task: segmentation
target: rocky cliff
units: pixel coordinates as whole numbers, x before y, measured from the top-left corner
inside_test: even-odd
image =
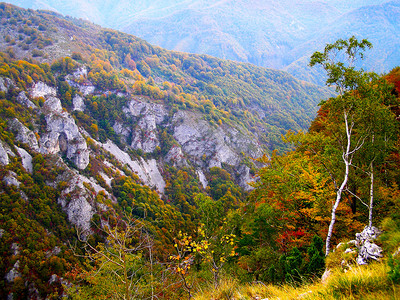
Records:
[[[142,184],[155,189],[161,198],[163,197],[166,184],[163,174],[166,164],[178,168],[190,168],[197,176],[202,188],[206,188],[208,183],[205,175],[211,167],[229,167],[233,176],[244,190],[250,190],[248,183],[254,180],[250,174],[250,168],[242,160],[247,157],[257,158],[263,154],[263,150],[259,142],[246,135],[247,130],[243,126],[216,125],[205,120],[202,114],[185,110],[173,110],[170,106],[157,102],[150,97],[124,94],[125,104],[121,113],[125,116],[111,125],[118,138],[118,145],[110,139],[101,141],[84,129],[72,114],[73,111],[83,112],[87,111],[85,100],[105,93],[110,94],[114,92],[86,88],[93,85],[86,78],[85,85],[78,83],[78,77],[87,74],[86,67],[68,77],[71,84],[78,92],[74,95],[72,107],[63,106],[58,88],[42,82],[35,82],[26,90],[20,89],[10,78],[0,77],[1,91],[8,94],[11,88],[17,95],[16,100],[25,110],[29,110],[36,121],[29,128],[16,117],[6,120],[8,128],[14,135],[20,146],[10,145],[3,140],[0,144],[0,163],[4,166],[8,165],[10,156],[21,157],[22,163],[28,172],[33,173],[32,158],[40,153],[54,166],[58,168],[59,172],[53,181],[47,181],[48,185],[56,187],[63,183],[58,202],[68,215],[68,219],[83,230],[89,230],[92,216],[100,208],[95,202],[96,195],[101,192],[113,202],[116,198],[107,191],[114,177],[106,175],[110,168],[122,173],[124,168],[137,175]],[[98,178],[84,176],[92,158],[103,166],[98,170]],[[160,155],[161,143],[165,143],[164,132],[168,132],[173,144]],[[7,183],[19,186],[16,176],[9,174]],[[134,150],[147,154],[142,157],[132,154]],[[106,153],[101,162],[97,161],[100,153]],[[90,148],[87,143],[88,138],[94,146]]]

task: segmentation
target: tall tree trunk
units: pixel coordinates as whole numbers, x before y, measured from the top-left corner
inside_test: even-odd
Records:
[[[351,163],[350,159],[351,137],[351,129],[348,123],[348,115],[346,111],[344,113],[344,118],[346,129],[347,142],[346,149],[342,154],[342,158],[345,164],[345,172],[342,183],[337,191],[336,195],[336,199],[331,212],[331,221],[328,230],[326,241],[326,250],[325,255],[328,255],[330,251],[330,242],[332,237],[333,229],[336,219],[336,211],[342,198],[342,194],[347,184],[349,176],[349,171]]]
[[[373,209],[374,191],[374,170],[373,161],[371,161],[370,168],[370,195],[369,214],[369,222],[368,226],[371,227],[372,227]]]

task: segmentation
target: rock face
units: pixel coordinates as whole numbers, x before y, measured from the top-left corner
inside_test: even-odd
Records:
[[[119,122],[115,122],[115,123],[113,126],[114,131],[118,134],[120,135],[122,141],[127,144],[128,143],[128,139],[130,136],[132,131],[130,127]]]
[[[160,145],[159,140],[157,136],[157,125],[159,125],[165,120],[167,113],[164,107],[160,104],[151,103],[145,102],[140,101],[145,99],[141,97],[137,97],[130,101],[128,107],[123,110],[128,115],[134,117],[137,121],[137,126],[134,128],[132,128],[132,140],[131,147],[135,149],[140,149],[147,153],[154,152],[155,148]]]
[[[169,164],[175,167],[180,168],[189,166],[188,162],[187,162],[184,154],[182,150],[179,146],[172,146],[172,147],[165,157],[165,161]]]
[[[19,260],[17,260],[13,266],[13,267],[5,276],[6,281],[10,283],[13,282],[16,278],[21,276],[21,273],[18,271],[19,267]]]
[[[237,166],[241,163],[238,153],[244,151],[253,157],[258,157],[262,155],[262,148],[256,144],[237,129],[220,126],[216,128],[211,126],[207,121],[203,120],[198,114],[183,111],[179,111],[173,116],[174,133],[174,137],[182,147],[183,151],[187,154],[192,162],[198,165],[202,165],[203,157],[207,158],[209,168],[216,166],[221,168],[222,162],[232,166]]]
[[[202,170],[201,169],[197,169],[199,170],[196,170],[196,172],[198,176],[199,180],[202,185],[204,189],[208,186],[208,182]]]
[[[26,171],[32,174],[33,172],[32,157],[25,149],[15,146],[19,154],[19,155],[22,159],[22,164]]]
[[[68,215],[68,220],[82,230],[84,234],[90,233],[90,222],[92,217],[94,213],[94,209],[87,200],[87,198],[83,195],[73,198],[70,202],[65,201],[60,197],[59,202]]]
[[[236,176],[240,185],[247,190],[253,188],[247,184],[255,179],[249,173],[250,169],[246,166],[241,164],[241,152],[255,158],[260,157],[263,153],[262,147],[242,132],[246,132],[245,128],[226,126],[214,126],[204,119],[200,113],[185,111],[179,111],[174,114],[168,113],[168,108],[161,104],[153,103],[141,96],[134,96],[124,111],[126,115],[134,120],[133,126],[116,122],[113,127],[116,133],[121,135],[122,141],[128,141],[131,136],[131,148],[140,149],[147,153],[152,153],[160,144],[159,134],[164,130],[168,130],[179,145],[174,145],[164,157],[164,161],[172,166],[180,168],[192,165],[197,169],[204,170],[214,167],[220,167],[224,164],[236,167]],[[204,186],[204,178],[199,178]]]
[[[61,158],[55,155],[49,157],[49,159],[54,160],[53,164],[63,171],[60,171],[55,182],[47,182],[48,185],[55,187],[61,182],[64,182],[65,187],[60,191],[60,195],[57,201],[66,213],[70,222],[75,225],[86,235],[90,230],[90,222],[95,210],[93,207],[93,195],[92,191],[88,190],[84,183],[90,180],[86,179],[75,170],[68,168]]]
[[[85,96],[94,93],[96,89],[94,85],[89,81],[87,79],[88,71],[86,67],[87,66],[81,66],[72,74],[70,74],[66,76],[66,80],[69,84],[71,86],[76,88]]]
[[[42,82],[37,82],[33,87],[30,92],[31,97],[33,98],[49,96],[56,96],[56,88],[48,86],[48,85]]]
[[[3,145],[3,144],[0,140],[0,165],[3,165],[4,166],[9,164],[9,160],[7,152],[4,146]]]
[[[9,78],[1,77],[0,78],[0,91],[6,92],[8,91],[10,87],[14,87],[15,86],[13,82]]]
[[[16,140],[23,143],[28,145],[32,150],[38,151],[39,148],[37,140],[36,135],[24,125],[17,119],[13,119],[13,120],[9,122],[10,129],[14,132]]]
[[[111,153],[122,163],[127,164],[132,171],[137,174],[142,181],[147,185],[151,187],[155,187],[160,194],[164,193],[165,186],[165,182],[158,168],[157,163],[155,159],[145,160],[141,157],[140,160],[133,160],[129,155],[129,154],[122,150],[116,145],[112,141],[107,141],[107,143],[101,145],[103,148]]]
[[[79,129],[74,120],[68,113],[63,111],[60,100],[55,97],[49,97],[45,102],[44,109],[47,113],[45,117],[47,128],[47,133],[42,136],[40,140],[40,152],[44,154],[57,153],[61,152],[63,154],[69,159],[74,162],[78,169],[85,169],[89,163],[89,150],[88,152],[86,141],[79,131]]]
[[[251,190],[253,187],[248,183],[252,183],[256,181],[256,178],[252,176],[251,176],[249,167],[245,165],[240,165],[237,169],[238,173],[237,180],[240,186],[246,190],[247,191]]]
[[[17,97],[16,100],[21,104],[27,107],[36,109],[38,107],[30,100],[28,98],[25,93],[21,91]]]
[[[28,127],[16,118],[7,120],[9,129],[14,133],[15,140],[24,144],[22,147],[9,148],[5,142],[0,141],[0,165],[8,165],[10,156],[19,155],[22,159],[22,164],[27,172],[33,173],[32,157],[35,151],[41,153],[50,164],[56,166],[59,173],[56,180],[45,182],[60,191],[58,202],[67,215],[70,222],[82,230],[84,235],[90,233],[92,216],[97,212],[107,208],[102,204],[94,202],[98,193],[112,201],[117,200],[105,188],[112,188],[113,172],[107,170],[115,170],[116,174],[124,173],[119,164],[125,165],[136,174],[143,183],[153,188],[163,197],[166,183],[162,175],[164,164],[179,168],[193,168],[196,173],[203,188],[207,187],[208,183],[205,175],[210,167],[229,165],[234,171],[233,177],[244,189],[250,189],[248,183],[254,180],[250,174],[250,168],[242,163],[243,156],[241,152],[253,157],[260,157],[263,152],[261,147],[246,135],[246,129],[237,124],[233,126],[223,125],[213,125],[204,119],[201,113],[186,111],[175,111],[166,104],[156,103],[144,96],[118,95],[128,99],[127,104],[123,111],[125,116],[114,122],[113,128],[120,141],[102,143],[95,141],[83,127],[79,127],[70,113],[57,96],[57,89],[42,82],[38,82],[33,85],[28,94],[21,90],[15,99],[37,118]],[[95,89],[87,78],[87,68],[80,68],[73,74],[65,76],[67,82],[81,92],[73,95],[72,110],[82,111],[86,109],[82,95],[93,93]],[[90,137],[95,146],[91,151],[95,160],[96,178],[86,178],[75,169],[83,170],[88,166],[91,154],[85,139]],[[2,178],[5,184],[19,188],[21,184],[16,173],[10,172]],[[0,77],[0,90],[7,91],[16,85],[9,79]],[[131,149],[140,150],[147,154],[145,158],[129,154]],[[40,108],[31,99],[43,96],[44,101]],[[104,151],[109,151],[111,159],[104,159]],[[20,190],[21,197],[27,201],[28,197]],[[69,164],[65,164],[65,159],[73,163],[73,167]],[[166,137],[169,141],[165,147]]]
[[[244,128],[227,126],[214,126],[204,119],[200,113],[185,111],[179,111],[174,114],[168,113],[168,108],[161,104],[153,103],[141,96],[134,96],[124,111],[127,116],[133,119],[134,125],[125,124],[116,122],[113,127],[116,133],[121,135],[123,141],[128,141],[131,136],[131,148],[140,149],[147,153],[152,153],[160,144],[159,134],[164,130],[171,132],[178,145],[173,146],[164,157],[164,161],[172,166],[180,168],[192,165],[198,169],[206,169],[214,167],[220,167],[224,164],[236,167],[236,176],[240,185],[247,190],[251,189],[248,183],[255,180],[250,175],[248,166],[241,165],[241,152],[255,158],[260,157],[263,153],[261,146],[256,143],[242,132],[246,132]],[[204,177],[200,178],[203,185],[205,184]]]
[[[17,180],[17,174],[15,172],[11,171],[10,170],[6,176],[4,176],[3,181],[6,185],[10,186],[14,185],[13,186],[19,187],[21,183]]]
[[[375,227],[370,227],[366,226],[362,232],[356,234],[356,245],[359,251],[357,259],[357,264],[362,265],[368,264],[369,261],[374,260],[379,260],[382,256],[382,248],[377,245],[373,242],[381,233],[379,229]]]
[[[84,111],[85,109],[85,105],[82,97],[78,95],[75,95],[73,99],[73,110],[78,111]]]

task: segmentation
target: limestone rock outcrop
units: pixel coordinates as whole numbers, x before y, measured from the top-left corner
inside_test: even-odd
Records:
[[[9,160],[7,152],[4,146],[3,145],[3,144],[0,140],[0,165],[3,165],[4,166],[9,164]]]
[[[172,166],[180,168],[189,166],[181,147],[177,146],[172,146],[172,147],[166,155],[165,157],[165,161]]]
[[[90,233],[90,223],[95,210],[93,203],[93,198],[94,196],[90,190],[89,191],[83,182],[91,182],[76,171],[68,167],[58,155],[54,155],[49,157],[53,162],[61,171],[58,175],[55,182],[47,182],[48,185],[55,187],[59,186],[60,183],[64,183],[63,187],[60,191],[60,195],[57,201],[66,213],[70,222],[75,225],[85,234]]]
[[[18,176],[15,172],[11,171],[9,171],[7,175],[3,177],[3,181],[6,185],[10,186],[14,186],[19,187],[21,183],[17,178]]]
[[[12,80],[8,78],[4,77],[0,77],[0,91],[7,92],[9,89],[10,88],[15,86]]]
[[[30,92],[30,96],[33,98],[50,96],[54,96],[54,98],[57,94],[56,88],[55,87],[51,87],[45,83],[41,82],[38,82],[34,84]]]
[[[133,172],[137,174],[142,181],[147,185],[151,187],[155,187],[160,194],[164,193],[165,186],[166,184],[160,172],[159,168],[155,159],[146,160],[142,158],[138,160],[132,159],[129,154],[122,150],[116,145],[111,141],[107,141],[106,143],[101,145],[103,148],[113,154],[122,164],[126,164]]]
[[[373,227],[366,226],[362,232],[356,234],[356,245],[359,251],[357,258],[357,264],[362,265],[368,264],[369,261],[374,260],[379,260],[382,256],[382,248],[374,243],[374,242],[381,233],[381,231],[377,227],[371,226]]]
[[[239,153],[243,151],[253,157],[258,157],[262,155],[262,150],[260,146],[256,144],[252,140],[236,129],[222,126],[212,127],[210,123],[204,120],[197,114],[184,111],[179,111],[174,115],[173,120],[174,132],[173,136],[179,143],[184,151],[192,162],[198,165],[211,168],[215,166],[220,167],[224,163],[233,166],[238,166],[241,161]],[[204,165],[204,157],[209,164]]]
[[[145,101],[143,97],[136,97],[130,101],[128,107],[125,108],[124,111],[127,115],[134,117],[137,121],[137,126],[134,128],[132,128],[132,140],[131,147],[135,149],[141,149],[146,153],[150,153],[154,151],[156,147],[160,145],[159,139],[157,135],[157,125],[160,125],[165,119],[167,115],[167,112],[163,105],[154,103],[144,102]]]
[[[89,153],[85,139],[80,132],[79,129],[74,120],[68,113],[63,111],[59,98],[53,97],[49,97],[45,103],[44,108],[47,112],[45,118],[47,126],[47,132],[40,138],[40,152],[44,154],[55,153],[61,152],[63,154],[75,164],[78,169],[85,169],[89,162]]]
[[[6,281],[10,283],[13,282],[16,278],[21,276],[21,274],[18,270],[20,266],[20,264],[19,260],[17,260],[10,271],[5,275],[5,277]]]
[[[148,97],[123,94],[116,94],[127,99],[127,103],[123,110],[124,116],[114,121],[113,128],[118,138],[104,142],[96,141],[97,136],[92,136],[85,130],[85,126],[79,126],[68,110],[89,112],[85,107],[84,96],[95,92],[95,88],[87,79],[88,70],[84,67],[77,69],[73,74],[65,76],[66,81],[77,90],[72,99],[72,107],[64,107],[57,95],[57,88],[42,82],[34,83],[28,92],[20,91],[15,99],[37,117],[29,128],[16,118],[8,120],[7,126],[14,134],[16,141],[21,142],[22,146],[11,149],[4,141],[0,141],[0,165],[8,165],[10,156],[19,155],[22,159],[22,165],[27,172],[34,173],[32,162],[35,151],[40,153],[61,171],[56,180],[45,180],[46,184],[60,190],[58,202],[67,215],[70,222],[86,233],[90,233],[91,227],[90,222],[95,213],[103,209],[101,203],[96,203],[96,196],[100,193],[112,201],[116,201],[115,197],[105,189],[112,188],[113,173],[106,170],[114,170],[121,175],[126,166],[138,176],[142,183],[154,188],[162,197],[165,191],[166,183],[163,177],[165,164],[178,168],[193,168],[204,190],[208,185],[206,174],[209,168],[230,165],[234,173],[232,178],[247,190],[251,188],[248,183],[255,180],[250,173],[250,168],[242,162],[244,156],[260,157],[264,150],[248,135],[248,131],[239,124],[231,125],[223,124],[216,125],[204,119],[204,115],[198,112],[185,110],[177,110],[162,102],[155,102]],[[82,175],[75,169],[84,170],[88,165],[92,154],[99,174],[89,178]],[[19,188],[20,184],[15,173],[10,173],[3,178],[6,184]],[[12,80],[0,77],[0,90],[6,91],[15,86]],[[133,149],[142,151],[147,154],[141,158]],[[86,140],[91,141],[95,146],[89,150]],[[34,99],[42,96],[39,107]],[[21,194],[23,199],[28,201],[28,197]],[[101,91],[108,94],[116,91]]]
[[[18,95],[16,99],[19,103],[27,107],[35,109],[38,107],[27,97],[25,92],[21,91]]]
[[[12,132],[14,132],[16,140],[27,145],[32,149],[36,151],[38,151],[39,147],[37,139],[35,133],[33,132],[24,125],[17,119],[16,118],[9,122],[9,126]]]
[[[78,111],[84,111],[86,106],[85,105],[83,99],[80,95],[76,94],[76,96],[75,94],[72,100],[73,102],[73,110]]]
[[[32,156],[24,149],[16,146],[14,147],[17,149],[18,153],[22,160],[22,164],[26,171],[32,174],[33,172]]]

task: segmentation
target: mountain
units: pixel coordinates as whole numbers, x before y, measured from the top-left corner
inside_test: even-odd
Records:
[[[311,80],[308,66],[310,54],[314,53],[312,49],[323,49],[326,43],[334,41],[343,37],[344,33],[348,36],[354,35],[359,38],[366,38],[373,44],[373,48],[369,50],[363,63],[360,65],[367,70],[371,70],[380,73],[386,72],[391,68],[397,65],[400,55],[398,46],[400,25],[398,18],[400,14],[400,1],[392,1],[379,5],[367,6],[352,11],[341,16],[329,26],[322,29],[308,41],[292,50],[289,55],[292,57],[301,57],[283,69],[287,71],[298,78],[305,80]],[[319,84],[324,82],[320,79]]]
[[[255,1],[137,1],[132,5],[127,1],[57,1],[44,0],[46,1],[9,1],[25,7],[49,9],[73,16],[89,20],[99,24],[133,34],[151,43],[168,49],[193,53],[202,53],[222,58],[251,63],[261,66],[286,70],[299,78],[321,83],[321,74],[304,67],[307,57],[315,51],[320,51],[323,45],[334,42],[339,37],[348,37],[355,35],[360,38],[367,38],[376,46],[364,66],[369,70],[388,71],[397,65],[392,59],[381,59],[385,57],[393,56],[387,49],[398,48],[399,40],[397,27],[399,22],[393,22],[398,16],[398,0],[394,1],[375,0],[364,1]]]
[[[26,10],[0,2],[0,198],[1,202],[0,225],[0,297],[42,298],[65,295],[66,287],[80,281],[79,277],[89,271],[91,263],[85,259],[85,242],[101,243],[107,236],[103,231],[126,220],[126,213],[143,225],[144,231],[151,240],[158,260],[167,262],[180,231],[194,232],[199,229],[203,205],[209,204],[220,216],[240,207],[245,200],[260,163],[254,160],[277,149],[288,150],[280,136],[290,130],[305,130],[315,115],[317,102],[333,94],[328,90],[298,80],[284,72],[211,57],[164,50],[133,36],[49,11]],[[163,284],[170,287],[177,274],[156,279],[166,280]],[[136,258],[146,259],[141,251]]]

